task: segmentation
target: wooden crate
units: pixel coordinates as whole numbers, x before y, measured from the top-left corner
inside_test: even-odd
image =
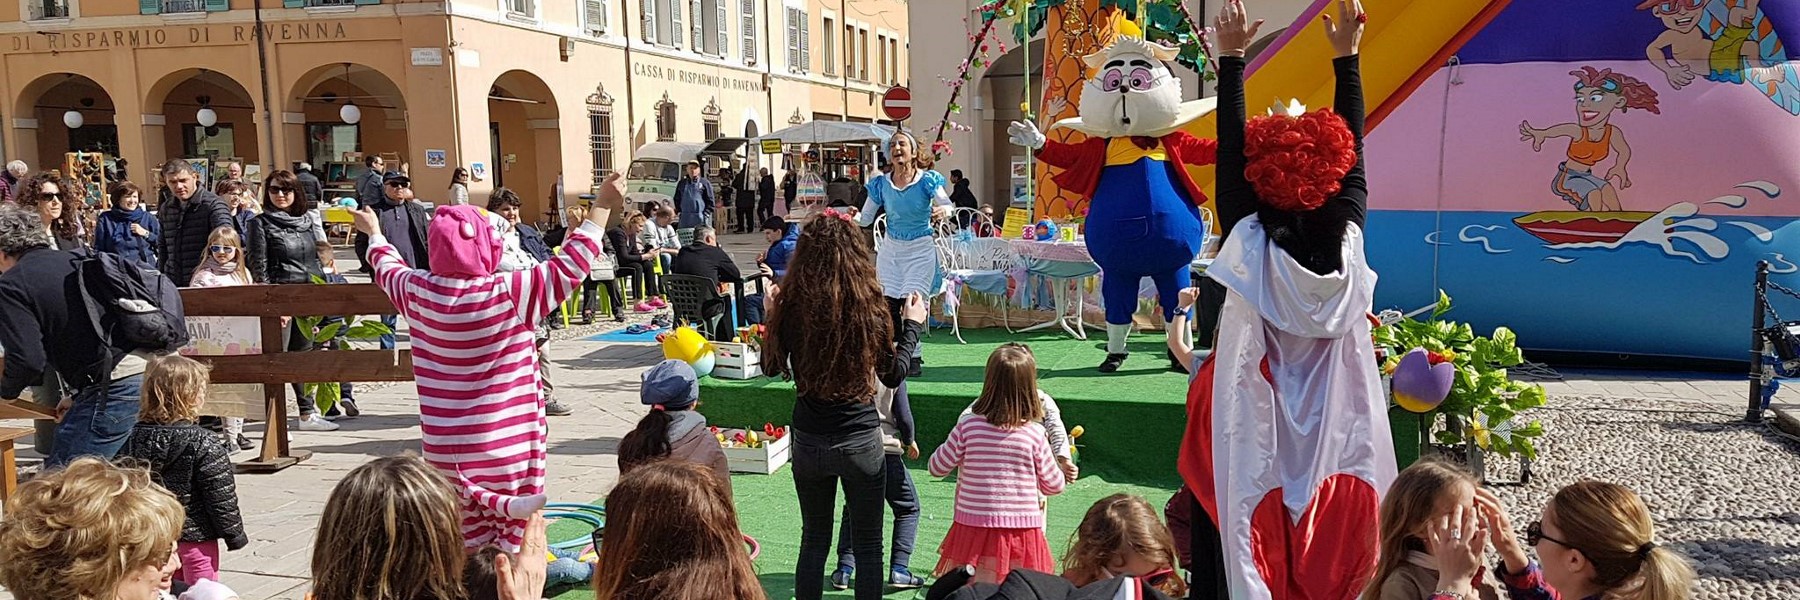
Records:
[[[749,344],[729,342],[713,342],[715,349],[715,365],[711,375],[722,379],[745,380],[762,377],[759,351]]]
[[[766,474],[772,474],[788,462],[791,435],[767,441],[758,448],[728,447],[722,449],[728,459],[728,465],[731,472]],[[745,431],[740,429],[725,429],[720,432],[728,440]]]

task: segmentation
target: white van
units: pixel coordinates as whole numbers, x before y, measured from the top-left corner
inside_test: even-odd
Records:
[[[716,176],[719,166],[726,163],[737,150],[748,142],[748,138],[720,138],[709,143],[669,142],[654,142],[643,145],[636,150],[626,174],[626,199],[629,206],[635,206],[642,210],[650,203],[655,202],[673,206],[672,198],[685,164],[691,161],[701,161],[705,175]],[[715,189],[721,189],[725,183],[715,181]]]

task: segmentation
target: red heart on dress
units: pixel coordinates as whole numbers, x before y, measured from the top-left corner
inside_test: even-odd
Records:
[[[1284,502],[1284,490],[1280,488],[1268,491],[1253,513],[1251,521],[1251,547],[1254,561],[1274,600],[1339,600],[1357,597],[1368,581],[1378,557],[1379,519],[1379,498],[1371,483],[1350,474],[1341,473],[1325,478],[1298,519],[1292,519]]]

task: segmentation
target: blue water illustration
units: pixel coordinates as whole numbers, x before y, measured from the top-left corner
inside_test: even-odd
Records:
[[[1469,322],[1484,334],[1501,325],[1514,329],[1525,348],[1736,360],[1747,359],[1755,263],[1771,261],[1773,281],[1800,288],[1800,221],[1789,217],[1748,217],[1735,215],[1730,196],[1701,204],[1674,204],[1616,242],[1551,245],[1514,225],[1515,213],[1475,212],[1372,211],[1368,220],[1367,255],[1380,276],[1375,308],[1415,309],[1434,303],[1438,287],[1452,296],[1455,309],[1445,318]],[[1800,318],[1800,302],[1776,305],[1791,312],[1790,319]]]

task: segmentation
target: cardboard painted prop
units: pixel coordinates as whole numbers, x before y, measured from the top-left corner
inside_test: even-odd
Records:
[[[1108,327],[1108,355],[1099,370],[1115,372],[1127,357],[1126,340],[1142,277],[1153,278],[1165,320],[1172,318],[1180,290],[1190,285],[1190,265],[1202,248],[1204,233],[1198,207],[1207,200],[1200,184],[1190,177],[1185,166],[1214,164],[1217,143],[1179,131],[1186,124],[1212,111],[1217,99],[1183,102],[1180,80],[1173,76],[1166,62],[1175,58],[1179,49],[1146,42],[1139,36],[1121,34],[1105,49],[1082,59],[1094,73],[1082,90],[1079,116],[1051,125],[1073,129],[1090,137],[1075,145],[1049,141],[1030,121],[1015,122],[1008,128],[1012,143],[1039,149],[1038,160],[1064,170],[1053,178],[1061,187],[1090,197],[1090,212],[1086,215],[1085,238],[1088,251],[1102,271],[1102,291]]]

